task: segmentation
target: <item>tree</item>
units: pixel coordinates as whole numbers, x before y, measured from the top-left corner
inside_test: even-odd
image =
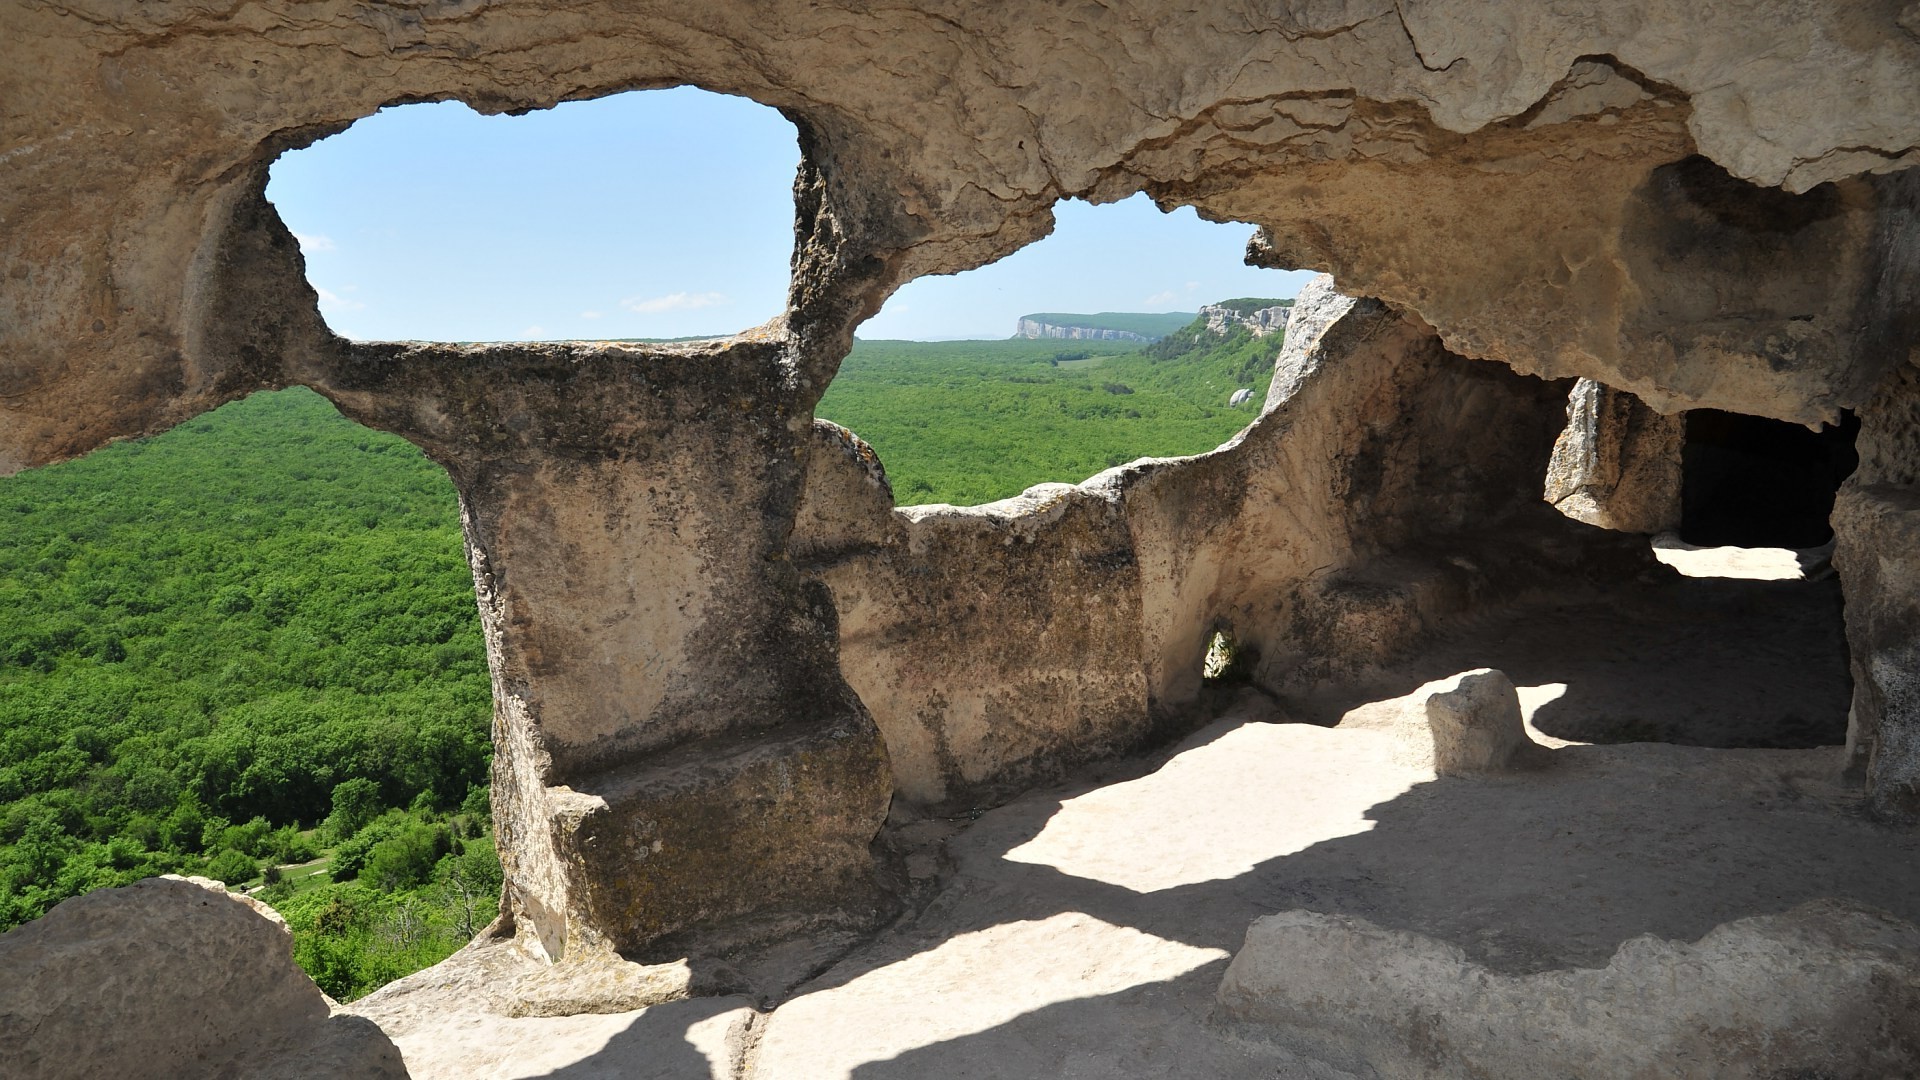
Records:
[[[379,815],[381,808],[378,785],[372,779],[354,778],[342,782],[334,787],[332,793],[332,810],[325,823],[325,830],[335,841],[343,841],[352,837]]]
[[[464,940],[470,940],[496,913],[503,881],[503,872],[494,846],[490,837],[468,845],[462,853],[445,856],[435,868],[444,904],[449,909],[454,926]]]
[[[431,880],[437,861],[451,849],[451,836],[444,825],[412,824],[373,846],[360,873],[362,880],[385,892],[411,888]]]
[[[255,877],[258,873],[258,866],[255,861],[239,851],[229,848],[222,851],[209,862],[206,875],[231,887],[236,886]]]

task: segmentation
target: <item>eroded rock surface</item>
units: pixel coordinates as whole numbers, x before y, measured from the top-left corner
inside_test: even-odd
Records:
[[[808,918],[865,925],[884,912],[869,847],[886,815],[890,791],[886,746],[839,670],[836,612],[822,585],[804,580],[784,553],[805,465],[807,395],[785,339],[666,346],[560,345],[502,349],[354,344],[316,370],[313,381],[349,415],[405,434],[447,467],[457,486],[492,674],[495,707],[494,814],[508,885],[505,907],[517,931],[556,960],[572,948],[638,949],[673,933],[756,921],[789,929]]]
[[[566,7],[519,1],[372,9],[342,0],[228,8],[94,0],[72,5],[9,5],[0,15],[0,99],[8,102],[4,158],[0,468],[9,471],[164,427],[244,392],[288,379],[285,360],[323,348],[326,336],[292,242],[261,197],[271,157],[398,101],[459,98],[486,112],[528,109],[625,89],[691,83],[781,107],[803,131],[802,217],[793,308],[828,351],[893,288],[918,275],[977,266],[1045,234],[1058,196],[1114,199],[1136,191],[1265,227],[1267,259],[1335,272],[1350,289],[1416,310],[1459,354],[1500,359],[1544,376],[1585,375],[1640,394],[1665,412],[1689,402],[1808,421],[1861,402],[1908,345],[1861,315],[1911,300],[1866,297],[1885,269],[1869,238],[1887,224],[1887,190],[1874,176],[1913,165],[1920,139],[1920,39],[1903,7],[1816,0],[1707,6],[1636,0],[1595,12],[1374,1],[1252,10],[1221,2],[1180,14],[1139,2],[1088,8],[1068,18],[1035,3],[872,9],[804,3]]]
[[[842,668],[886,737],[898,796],[916,804],[972,806],[1019,790],[1078,762],[1127,750],[1180,725],[1202,701],[1202,663],[1213,632],[1230,630],[1255,683],[1276,692],[1309,687],[1390,657],[1448,615],[1546,581],[1652,562],[1606,534],[1564,521],[1538,501],[1566,389],[1446,352],[1430,329],[1377,302],[1344,296],[1323,276],[1301,291],[1261,417],[1220,450],[1193,458],[1135,461],[1076,485],[1042,484],[1015,498],[977,507],[887,507],[876,465],[834,427],[818,428],[793,550],[832,587],[840,618]]]
[[[495,804],[515,943],[551,960],[875,925],[892,907],[872,845],[889,808],[970,807],[1175,730],[1205,710],[1200,661],[1212,633],[1230,631],[1257,686],[1282,693],[1352,677],[1462,611],[1627,558],[1539,503],[1566,389],[1525,376],[1591,378],[1666,414],[1706,406],[1808,423],[1861,409],[1862,466],[1835,511],[1855,678],[1850,760],[1880,814],[1920,808],[1920,394],[1913,367],[1920,308],[1920,20],[1909,5],[1820,1],[1463,6],[1416,0],[1252,6],[1209,0],[1173,16],[1161,5],[717,3],[169,4],[84,0],[0,6],[0,474],[156,431],[258,388],[310,384],[359,421],[409,437],[447,467],[459,489],[495,685]],[[459,99],[491,113],[686,82],[778,106],[800,129],[794,276],[786,315],[729,341],[664,346],[403,345],[341,342],[323,324],[296,245],[263,195],[271,159],[396,101]],[[909,279],[990,262],[1047,233],[1058,198],[1116,199],[1137,193],[1257,227],[1251,261],[1338,274],[1300,298],[1262,419],[1217,453],[1145,462],[987,507],[896,509],[871,449],[810,419],[858,324]],[[1220,935],[1178,934],[1184,907],[1153,915],[1169,939],[1206,953]],[[1177,1068],[1136,1043],[1086,1061]],[[1137,899],[1106,894],[1102,922],[1123,929]]]
[[[333,1014],[332,1003],[293,962],[291,937],[276,912],[206,879],[168,876],[70,898],[39,919],[0,935],[0,1074],[19,1080],[42,1078],[308,1077],[368,1080],[409,1076],[391,1040],[369,1020]]]
[[[1505,772],[1542,759],[1524,729],[1520,702],[1513,682],[1502,672],[1482,667],[1423,687],[1415,694],[1424,695],[1424,710],[1432,742],[1434,771],[1443,776]]]
[[[1630,394],[1607,387],[1588,379],[1579,379],[1570,393],[1567,409],[1567,427],[1556,441],[1546,480],[1545,499],[1568,517],[1600,527],[1652,535],[1679,526],[1681,518],[1682,450],[1685,436],[1683,417],[1662,417]]]
[[[1920,1061],[1920,927],[1869,908],[1821,901],[1778,915],[1728,922],[1694,944],[1641,936],[1623,944],[1606,967],[1503,977],[1465,959],[1459,949],[1417,934],[1387,930],[1353,917],[1291,911],[1257,920],[1221,982],[1218,999],[1222,1017],[1241,1031],[1285,1043],[1341,1066],[1376,1069],[1386,1075],[1492,1078],[1750,1077],[1907,1075]]]

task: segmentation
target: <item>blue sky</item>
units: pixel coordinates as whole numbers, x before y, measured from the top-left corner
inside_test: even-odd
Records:
[[[748,101],[686,88],[629,93],[515,117],[478,115],[457,102],[390,108],[274,164],[267,194],[302,244],[324,316],[337,332],[361,339],[498,340],[723,335],[761,323],[783,309],[792,239],[791,184],[798,157],[793,127],[776,111]],[[1292,296],[1309,275],[1248,268],[1240,260],[1252,226],[1204,223],[1188,208],[1166,215],[1140,196],[1104,207],[1062,202],[1055,234],[986,268],[908,283],[858,333],[863,338],[1005,338],[1020,315],[1036,311],[1168,311],[1235,296]]]

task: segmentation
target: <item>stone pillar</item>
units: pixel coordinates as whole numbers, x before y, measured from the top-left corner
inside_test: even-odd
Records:
[[[1838,493],[1832,517],[1835,539],[1834,565],[1840,574],[1846,598],[1846,626],[1854,686],[1846,752],[1847,774],[1863,781],[1874,809],[1891,818],[1920,818],[1920,344],[1920,173],[1911,170],[1879,181],[1882,197],[1875,228],[1872,287],[1863,292],[1855,321],[1871,331],[1863,359],[1871,365],[1887,355],[1900,358],[1869,403],[1859,411],[1858,467]]]
[[[1569,518],[1616,531],[1650,534],[1677,527],[1681,520],[1682,452],[1685,438],[1683,417],[1659,415],[1633,395],[1585,378],[1577,380],[1568,398],[1566,427],[1555,444],[1547,476],[1545,500]]]
[[[804,581],[787,558],[809,418],[785,342],[739,340],[682,345],[356,345],[319,385],[351,416],[406,435],[447,466],[458,488],[494,681],[494,813],[507,879],[507,905],[520,937],[555,958],[584,944],[633,952],[664,936],[698,929],[708,942],[753,935],[755,925],[836,911],[843,922],[877,909],[868,846],[886,816],[891,789],[886,751],[868,713],[838,672],[836,613],[823,586]]]

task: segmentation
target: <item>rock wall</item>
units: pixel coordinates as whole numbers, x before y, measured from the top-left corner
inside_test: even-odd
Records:
[[[674,346],[577,345],[502,347],[352,345],[307,377],[353,418],[406,435],[448,468],[457,488],[491,667],[495,705],[494,818],[509,883],[506,906],[522,936],[554,958],[579,945],[631,950],[697,925],[710,931],[741,916],[775,919],[790,911],[836,912],[855,923],[877,911],[869,846],[888,811],[887,753],[866,710],[839,673],[835,611],[823,588],[800,577],[784,549],[794,521],[809,422],[798,370],[779,341],[738,341]]]
[[[1697,404],[1809,422],[1862,403],[1909,343],[1882,341],[1889,323],[1859,317],[1908,298],[1871,298],[1868,244],[1888,193],[1875,175],[1908,167],[1920,152],[1920,32],[1904,8],[1813,0],[1704,6],[1633,0],[1596,12],[1366,0],[1254,10],[1223,2],[1176,20],[1137,0],[1056,18],[1053,6],[1023,3],[873,10],[807,3],[583,6],[558,12],[532,0],[420,7],[275,0],[241,8],[89,0],[0,10],[0,99],[8,103],[0,239],[0,472],[72,456],[116,438],[156,431],[239,394],[286,379],[284,360],[324,344],[324,332],[294,251],[261,262],[261,249],[287,243],[260,196],[270,159],[394,102],[459,98],[487,112],[526,109],[628,89],[691,83],[780,106],[802,130],[801,230],[792,307],[831,372],[835,342],[907,279],[976,266],[1046,234],[1057,197],[1116,199],[1135,192],[1264,227],[1262,259],[1334,272],[1349,288],[1417,311],[1455,351],[1547,376],[1583,375],[1638,394],[1664,413]],[[866,60],[879,48],[892,59],[883,75]]]
[[[1138,461],[1076,485],[1048,484],[984,507],[891,507],[873,456],[837,426],[816,423],[814,459],[791,550],[831,586],[840,615],[842,669],[886,737],[898,797],[919,805],[962,809],[996,800],[1087,759],[1133,748],[1182,724],[1203,697],[1202,662],[1210,635],[1225,628],[1251,658],[1254,682],[1277,693],[1349,674],[1409,643],[1437,621],[1488,597],[1524,588],[1552,570],[1578,574],[1588,558],[1616,553],[1608,539],[1559,520],[1536,504],[1565,388],[1447,353],[1429,328],[1379,303],[1342,296],[1324,276],[1303,289],[1262,416],[1221,450],[1192,458]]]
[[[1291,312],[1291,305],[1277,305],[1245,311],[1219,305],[1204,305],[1199,309],[1198,316],[1207,320],[1207,331],[1217,334],[1225,334],[1244,326],[1256,337],[1263,337],[1272,332],[1285,331]]]
[[[1547,476],[1545,500],[1571,519],[1618,531],[1652,534],[1677,527],[1681,522],[1682,450],[1685,440],[1684,417],[1658,415],[1632,395],[1585,379],[1577,380],[1567,403],[1567,426],[1556,441]]]
[[[1913,546],[1906,366],[1919,333],[1913,176],[1920,149],[1920,25],[1906,6],[1815,0],[1704,5],[1628,0],[1599,9],[1372,0],[1258,6],[1206,0],[1177,19],[1139,0],[1073,9],[1031,2],[872,7],[805,2],[373,4],[333,0],[232,5],[80,0],[0,6],[0,474],[156,431],[259,388],[311,384],[360,421],[406,435],[446,465],[460,491],[495,679],[496,791],[514,927],[552,956],[579,945],[625,948],[767,920],[877,918],[868,848],[894,785],[914,799],[961,800],[1133,740],[1199,694],[1198,655],[1212,629],[1231,626],[1267,687],[1332,676],[1395,644],[1502,575],[1592,550],[1558,524],[1520,529],[1558,413],[1547,386],[1513,375],[1584,376],[1635,394],[1661,413],[1708,406],[1807,422],[1862,407],[1879,456],[1842,501],[1842,568],[1855,609],[1856,748],[1883,807],[1914,791],[1913,610],[1897,568]],[[730,341],[678,347],[356,345],[328,333],[293,240],[263,196],[270,161],[394,102],[457,99],[493,113],[685,82],[779,106],[801,133],[793,281],[786,315]],[[1112,201],[1144,190],[1163,205],[1259,225],[1254,262],[1331,271],[1364,303],[1326,297],[1291,328],[1318,348],[1289,355],[1262,423],[1221,452],[1183,463],[1143,463],[998,509],[894,514],[865,465],[840,487],[868,516],[843,522],[799,504],[819,451],[809,415],[863,320],[907,280],[982,265],[1046,234],[1059,197]]]

